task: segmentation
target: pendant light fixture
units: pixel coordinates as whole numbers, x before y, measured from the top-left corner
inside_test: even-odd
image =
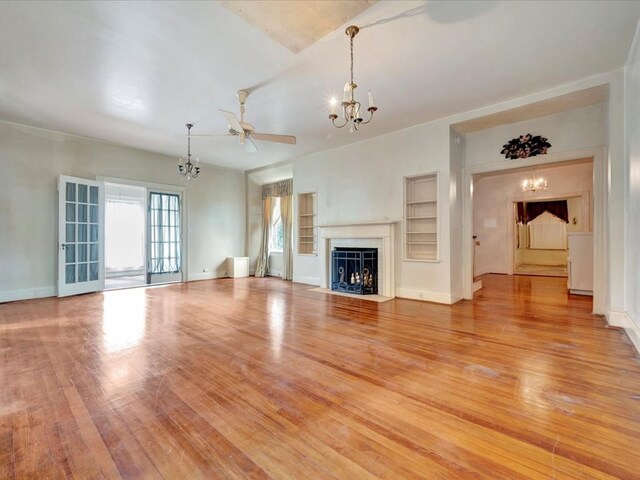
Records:
[[[370,114],[368,121],[363,121],[361,114],[361,103],[355,100],[355,90],[358,86],[354,83],[353,72],[353,40],[359,31],[359,27],[352,25],[347,28],[345,32],[350,39],[350,81],[345,84],[343,91],[343,100],[341,104],[341,108],[342,118],[341,123],[335,123],[338,118],[338,101],[333,97],[330,102],[330,113],[329,118],[335,127],[342,128],[348,124],[351,132],[358,129],[360,125],[370,123],[377,108],[374,103],[371,91],[369,89],[368,96],[369,106],[368,110]]]
[[[534,193],[539,190],[544,190],[548,188],[548,182],[546,178],[540,177],[536,178],[535,173],[529,178],[523,181],[522,184],[522,192],[530,192]]]
[[[193,126],[191,123],[187,123],[186,126],[188,130],[187,139],[188,137],[188,151],[186,161],[181,157],[178,158],[178,171],[180,175],[187,178],[187,180],[198,177],[200,171],[199,162],[199,158],[196,158],[195,164],[191,162],[191,157],[190,146],[191,136],[190,131]]]

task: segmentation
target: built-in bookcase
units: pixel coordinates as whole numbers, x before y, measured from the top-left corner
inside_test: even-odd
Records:
[[[432,173],[404,178],[404,259],[419,261],[438,261],[438,173]]]
[[[317,237],[318,233],[317,222],[317,204],[315,191],[308,193],[302,193],[298,195],[298,254],[307,255],[315,255],[317,252]]]

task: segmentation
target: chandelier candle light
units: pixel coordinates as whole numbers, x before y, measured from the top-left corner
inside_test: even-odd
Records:
[[[351,132],[358,129],[359,125],[369,123],[372,119],[374,113],[377,109],[374,103],[371,89],[368,93],[369,109],[370,116],[368,120],[364,121],[360,114],[361,104],[355,100],[354,92],[357,87],[353,79],[353,40],[359,31],[357,26],[352,25],[347,28],[345,32],[350,39],[350,82],[347,82],[344,87],[343,100],[341,104],[343,121],[340,125],[335,122],[338,117],[337,108],[337,100],[333,97],[330,102],[330,113],[329,118],[335,127],[342,128],[349,123]]]
[[[186,126],[188,130],[188,151],[186,163],[182,157],[178,157],[178,171],[180,175],[187,178],[187,180],[198,177],[200,171],[199,162],[199,158],[196,158],[195,165],[191,161],[190,145],[191,137],[190,131],[193,126],[191,123],[187,123]]]
[[[535,174],[527,180],[522,181],[522,191],[527,192],[529,191],[534,193],[539,190],[544,190],[548,188],[548,183],[547,179],[541,177],[539,178],[535,178]]]

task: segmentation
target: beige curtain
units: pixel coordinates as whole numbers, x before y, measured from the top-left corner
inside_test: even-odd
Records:
[[[292,179],[287,179],[277,182],[263,185],[262,192],[262,198],[273,197],[282,197],[292,195]]]
[[[293,264],[292,253],[293,249],[292,240],[292,219],[293,215],[292,204],[292,195],[280,197],[280,213],[282,221],[283,231],[283,274],[282,278],[285,280],[292,280],[293,274]]]
[[[263,200],[262,233],[261,245],[259,250],[255,274],[256,277],[264,277],[268,272],[268,264],[269,256],[268,258],[269,244],[270,230],[272,210],[272,204],[273,202],[272,197],[265,197]]]

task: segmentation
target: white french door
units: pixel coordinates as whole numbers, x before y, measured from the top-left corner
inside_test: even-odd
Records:
[[[58,236],[58,297],[104,290],[104,183],[85,179],[60,175],[58,181],[59,209],[58,219],[59,223]]]

